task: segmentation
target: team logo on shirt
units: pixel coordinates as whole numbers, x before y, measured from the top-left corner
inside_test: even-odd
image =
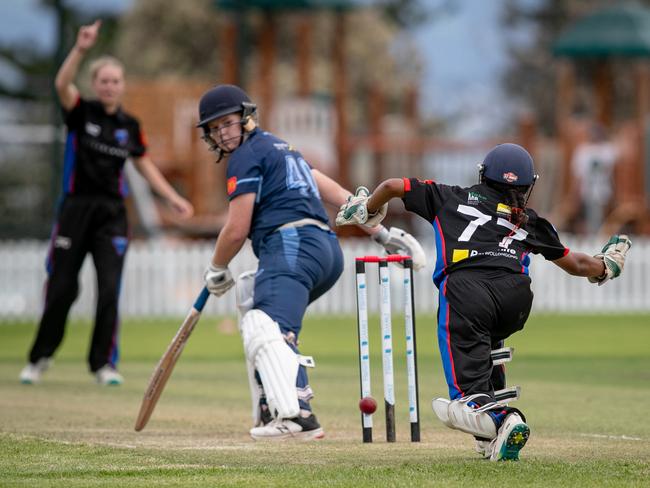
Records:
[[[453,251],[452,258],[452,262],[455,263],[468,258],[469,256],[469,250],[467,249],[454,249]]]
[[[481,201],[485,201],[487,198],[479,193],[475,192],[469,192],[468,195],[467,203],[471,205],[478,205]]]
[[[114,133],[114,136],[120,146],[124,146],[127,144],[129,137],[128,131],[125,129],[116,129]]]
[[[100,125],[94,124],[90,122],[86,122],[85,127],[85,131],[90,135],[94,137],[95,137],[99,136],[101,132],[101,128]]]
[[[512,172],[507,172],[502,175],[503,180],[509,183],[513,183],[517,181],[519,176]]]
[[[230,195],[236,190],[237,184],[237,178],[238,177],[234,176],[227,180],[227,194]]]
[[[496,210],[498,214],[504,215],[506,216],[510,216],[512,212],[511,211],[511,207],[507,205],[502,203],[498,203]]]

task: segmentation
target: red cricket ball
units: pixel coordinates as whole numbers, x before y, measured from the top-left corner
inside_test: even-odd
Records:
[[[363,398],[359,402],[359,408],[363,413],[367,414],[371,414],[375,412],[377,408],[377,403],[374,398],[368,396]]]

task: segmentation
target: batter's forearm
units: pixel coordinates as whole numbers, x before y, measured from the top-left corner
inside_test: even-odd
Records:
[[[227,266],[242,248],[247,238],[247,235],[243,235],[231,227],[226,224],[219,235],[212,259],[212,264],[215,266]]]

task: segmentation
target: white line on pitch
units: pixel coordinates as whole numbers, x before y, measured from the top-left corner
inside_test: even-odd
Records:
[[[585,437],[602,438],[614,440],[624,440],[643,441],[643,439],[638,437],[633,437],[624,435],[616,436],[612,435],[596,434],[580,434],[580,436]]]

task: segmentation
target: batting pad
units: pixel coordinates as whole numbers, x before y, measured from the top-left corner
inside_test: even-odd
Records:
[[[275,417],[280,419],[296,417],[299,413],[299,406],[296,388],[296,381],[299,365],[298,357],[286,343],[278,325],[264,312],[254,308],[244,315],[241,326],[245,353],[248,360],[252,362],[260,375],[269,406]]]

